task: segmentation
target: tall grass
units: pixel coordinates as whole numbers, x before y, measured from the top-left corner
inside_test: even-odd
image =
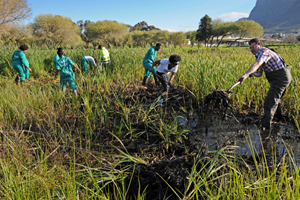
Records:
[[[192,91],[198,98],[202,98],[211,92],[215,87],[224,88],[228,88],[235,83],[236,79],[245,72],[255,60],[254,57],[247,48],[218,48],[207,49],[201,48],[198,53],[188,53],[188,48],[175,48],[170,47],[166,48],[162,48],[162,52],[157,54],[157,59],[167,58],[172,54],[179,54],[182,58],[176,78],[177,84],[185,87]],[[142,59],[147,50],[144,48],[121,48],[117,49],[110,49],[110,52],[114,68],[109,77],[98,77],[99,84],[103,84],[105,86],[112,81],[127,82],[141,79],[143,75]],[[283,100],[285,107],[289,113],[294,113],[298,121],[299,105],[298,96],[299,92],[298,81],[299,73],[298,69],[299,65],[299,60],[298,56],[300,51],[298,46],[287,47],[283,46],[276,49],[279,54],[285,59],[288,64],[292,66],[292,70],[293,80]],[[241,109],[243,105],[248,105],[252,103],[258,107],[261,107],[265,95],[268,87],[267,79],[263,78],[250,78],[240,86],[234,89],[234,95],[231,95],[236,108]],[[33,70],[31,76],[35,77],[39,77],[53,74],[54,70],[52,59],[56,52],[52,50],[29,49],[26,55],[30,62],[31,67]],[[15,49],[2,47],[0,50],[0,75],[8,77],[12,77],[17,74],[13,69],[10,62],[12,53]],[[81,57],[86,55],[97,56],[99,51],[91,49],[72,49],[65,50],[65,54],[71,58],[76,64],[82,68],[81,61]]]
[[[172,143],[184,143],[186,130],[177,126],[177,114],[170,115],[154,103],[145,104],[135,89],[140,85],[144,72],[142,60],[148,48],[110,48],[112,66],[105,74],[95,70],[90,74],[79,74],[76,69],[76,82],[81,98],[76,98],[71,92],[63,93],[59,87],[59,78],[54,78],[55,67],[51,61],[57,50],[30,48],[26,54],[32,69],[31,78],[26,81],[25,87],[19,87],[14,84],[16,74],[11,65],[11,56],[16,49],[9,47],[1,47],[0,52],[0,125],[1,140],[0,169],[0,197],[7,199],[86,199],[126,199],[130,185],[125,179],[134,165],[148,165],[151,159],[142,155],[132,155],[122,144],[123,139],[136,140],[140,138],[148,138],[154,135],[161,139],[167,146]],[[216,152],[210,152],[210,156],[202,160],[195,160],[193,168],[190,172],[184,194],[174,188],[170,188],[179,199],[200,199],[204,198],[215,199],[263,199],[276,198],[299,199],[299,168],[288,168],[291,157],[282,160],[280,164],[268,167],[264,157],[258,161],[254,158],[256,175],[248,166],[242,169],[236,162],[238,158],[232,156],[231,149],[226,148]],[[172,54],[177,54],[183,57],[173,84],[190,90],[196,97],[199,102],[217,87],[227,89],[244,73],[255,60],[247,48],[201,48],[195,53],[188,53],[188,48],[164,47],[156,59],[167,58]],[[267,92],[268,84],[265,78],[250,78],[242,84],[236,87],[232,96],[234,106],[237,110],[248,109],[250,105],[255,105],[255,110],[258,114],[263,106],[263,100]],[[277,51],[292,67],[293,80],[283,99],[284,110],[299,123],[299,85],[299,47],[278,47]],[[98,49],[69,49],[64,51],[82,70],[81,56],[98,56]],[[141,188],[136,196],[139,200],[146,198],[147,189]],[[104,149],[104,144],[98,141],[105,141],[111,150]],[[127,167],[124,163],[131,163]]]

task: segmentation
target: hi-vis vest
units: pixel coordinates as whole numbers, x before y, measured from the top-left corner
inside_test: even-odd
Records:
[[[110,61],[110,58],[108,50],[104,47],[100,50],[100,63],[102,58],[104,59],[102,60],[103,62],[108,61]]]

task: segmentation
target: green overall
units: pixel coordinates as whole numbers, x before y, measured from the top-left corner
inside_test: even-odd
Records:
[[[71,89],[76,90],[75,78],[75,74],[73,72],[72,67],[74,64],[70,58],[65,56],[63,56],[57,60],[56,67],[57,70],[61,70],[60,77],[60,84],[61,88],[65,88],[67,83],[68,83]]]
[[[88,72],[88,60],[84,57],[82,57],[81,60],[84,67],[84,70],[87,74]]]
[[[147,52],[143,60],[143,65],[145,69],[145,76],[143,77],[147,78],[151,78],[150,77],[151,74],[149,70],[152,66],[153,60],[155,60],[157,52],[155,48],[155,46],[152,46]],[[152,70],[153,77],[156,73],[156,69],[157,68],[153,67],[153,72]]]
[[[24,81],[29,78],[29,71],[26,65],[29,67],[29,63],[27,59],[25,54],[21,51],[20,50],[16,50],[13,55],[12,58],[12,65],[13,67],[18,73],[21,81]]]

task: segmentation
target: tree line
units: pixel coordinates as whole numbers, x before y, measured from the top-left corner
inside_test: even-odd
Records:
[[[236,36],[241,39],[247,36],[261,36],[263,33],[263,28],[256,22],[249,20],[241,20],[237,22],[223,22],[221,19],[213,20],[206,14],[200,21],[198,31],[190,31],[185,33],[181,32],[173,32],[163,31],[153,25],[149,25],[144,21],[140,22],[133,26],[113,21],[106,20],[93,22],[89,20],[80,20],[75,23],[69,18],[58,15],[44,14],[37,16],[32,23],[25,25],[19,24],[18,21],[31,17],[31,10],[27,5],[27,0],[0,0],[0,42],[4,44],[15,44],[26,43],[30,45],[53,47],[61,46],[64,47],[95,47],[101,43],[107,46],[126,46],[130,47],[151,45],[158,42],[168,45],[172,45],[177,46],[186,43],[187,39],[191,41],[192,45],[196,43],[198,44],[202,43],[206,46],[216,42],[219,46],[225,36]]]
[[[199,27],[196,33],[194,33],[194,40],[201,41],[203,41],[206,47],[209,43],[211,47],[213,43],[214,42],[214,40],[218,47],[223,41],[224,37],[229,36],[236,38],[231,42],[230,46],[236,42],[237,41],[246,37],[259,37],[263,36],[263,27],[258,23],[252,20],[249,20],[243,19],[236,22],[225,22],[220,19],[213,20],[207,15],[206,15],[200,20]]]

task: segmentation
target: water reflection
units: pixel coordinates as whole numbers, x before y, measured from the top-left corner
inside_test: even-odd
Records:
[[[285,124],[274,124],[271,132],[262,132],[257,125],[245,125],[237,122],[237,120],[229,120],[221,121],[219,116],[209,117],[205,116],[202,120],[196,113],[182,114],[183,113],[177,115],[177,124],[183,128],[187,128],[190,130],[190,134],[197,134],[205,141],[209,148],[209,150],[215,150],[219,147],[225,144],[239,146],[236,150],[236,154],[251,156],[253,151],[257,155],[262,154],[262,146],[266,156],[274,154],[275,149],[277,158],[281,158],[290,151],[293,156],[296,163],[300,164],[300,143],[295,139],[299,134],[298,130],[291,125]]]

